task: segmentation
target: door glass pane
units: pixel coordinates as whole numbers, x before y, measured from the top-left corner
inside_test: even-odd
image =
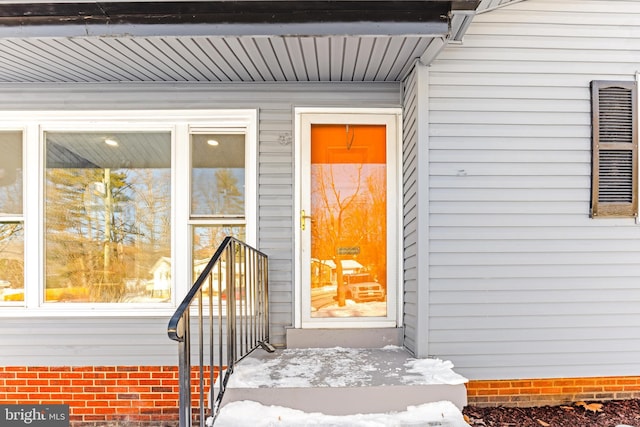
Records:
[[[386,316],[387,278],[386,241],[387,205],[386,125],[334,125],[312,124],[311,132],[311,317],[369,317]]]
[[[244,216],[245,210],[245,134],[191,134],[192,179],[191,198],[191,216],[207,217]]]
[[[45,302],[86,302],[99,303],[122,302],[166,302],[171,298],[171,133],[165,132],[46,132],[45,137],[46,162],[45,179]]]

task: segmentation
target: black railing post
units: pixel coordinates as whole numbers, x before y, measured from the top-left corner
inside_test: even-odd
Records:
[[[204,394],[205,388],[204,365],[204,327],[203,304],[203,291],[200,287],[198,294],[198,345],[199,349],[198,356],[199,365],[198,369],[199,387],[199,413],[200,425],[204,427],[205,417],[205,411]]]
[[[178,324],[179,335],[182,337],[182,341],[178,343],[179,351],[178,357],[179,361],[179,427],[191,427],[191,378],[190,373],[191,369],[190,356],[190,325],[189,312],[185,311],[182,315]]]
[[[192,407],[191,372],[192,346],[198,346],[198,398],[200,426],[212,425],[219,411],[228,381],[236,363],[260,346],[272,352],[273,348],[268,344],[269,336],[268,282],[267,277],[268,259],[265,254],[231,237],[226,237],[191,288],[170,320],[167,331],[170,338],[178,343],[179,383],[179,427],[191,427],[195,413]],[[197,316],[198,339],[191,340],[191,315]],[[208,402],[205,397],[207,388],[205,358],[208,352],[209,383]],[[209,333],[208,350],[205,346],[205,331]],[[218,387],[217,395],[213,395],[216,382]],[[205,288],[209,293],[208,298],[204,298]],[[207,406],[211,412],[207,419]],[[216,297],[214,302],[214,281]],[[216,368],[218,379],[215,383]]]

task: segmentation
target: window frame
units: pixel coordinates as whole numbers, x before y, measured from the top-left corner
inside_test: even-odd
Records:
[[[257,115],[256,109],[218,110],[202,110],[130,110],[54,111],[5,111],[0,118],[0,130],[21,131],[23,138],[23,177],[24,269],[25,297],[23,303],[0,305],[0,317],[9,316],[131,316],[135,317],[166,315],[173,312],[191,285],[191,248],[190,191],[182,191],[191,186],[190,129],[214,129],[220,133],[229,129],[245,131],[246,192],[245,197],[245,228],[247,244],[255,245],[257,232]],[[44,218],[45,164],[45,132],[58,131],[93,131],[97,130],[130,131],[171,131],[171,243],[172,265],[172,299],[166,303],[45,303],[44,298],[45,276]]]
[[[244,216],[228,215],[192,214],[192,198],[193,186],[191,170],[192,166],[192,135],[199,134],[222,133],[233,133],[238,134],[242,133],[242,128],[225,128],[193,125],[189,127],[188,137],[189,141],[188,160],[189,164],[188,199],[188,229],[187,234],[189,238],[189,283],[193,283],[198,277],[194,277],[193,240],[193,232],[195,227],[222,226],[226,225],[239,226],[244,226],[245,234],[245,241],[249,244],[255,246],[256,242],[256,226],[250,227],[250,224],[257,224],[257,151],[249,147],[258,145],[249,143],[249,136],[245,131],[245,153],[244,170],[245,174],[244,211]],[[249,221],[249,218],[254,218],[254,221]],[[248,202],[255,201],[255,203]]]

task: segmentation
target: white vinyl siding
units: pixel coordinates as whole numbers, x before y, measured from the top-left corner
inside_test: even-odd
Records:
[[[418,357],[428,356],[429,286],[428,269],[429,263],[428,242],[420,237],[427,233],[430,218],[428,214],[429,203],[428,180],[428,146],[427,127],[423,125],[427,118],[428,72],[424,65],[418,63],[404,83],[403,98],[404,107],[402,180],[403,184],[403,227],[404,301],[403,308],[404,346]]]
[[[429,68],[430,224],[429,354],[453,361],[458,372],[472,379],[630,375],[640,375],[640,229],[634,219],[589,219],[591,171],[591,122],[590,81],[595,80],[634,81],[640,58],[640,1],[552,0],[526,0],[476,16],[461,45],[449,45]]]
[[[403,180],[403,241],[404,281],[404,306],[403,313],[404,335],[404,346],[414,353],[417,351],[418,315],[417,295],[418,291],[418,269],[419,261],[417,248],[419,239],[417,226],[418,214],[418,196],[417,155],[418,141],[417,128],[418,124],[417,113],[417,102],[418,98],[417,87],[417,74],[415,69],[404,82],[403,99],[404,114],[403,119],[402,172]]]
[[[258,109],[258,154],[257,247],[268,255],[270,264],[271,342],[277,345],[285,344],[285,328],[293,325],[294,249],[294,175],[293,112],[296,106],[313,107],[400,107],[400,87],[399,83],[353,84],[236,84],[221,85],[148,83],[144,84],[80,84],[70,85],[22,84],[0,85],[0,110],[22,111],[28,116],[30,110],[56,110],[63,115],[65,110],[139,110],[162,109],[180,110],[199,109]],[[11,315],[11,307],[0,310],[0,345],[3,349],[3,362],[7,365],[61,365],[176,364],[178,347],[167,337],[166,328],[171,313],[167,312],[166,316],[148,315],[126,317],[110,316],[84,316],[60,315],[53,318],[45,318],[32,314],[26,317]],[[43,344],[48,348],[45,355],[38,346]],[[184,295],[176,295],[179,301]]]

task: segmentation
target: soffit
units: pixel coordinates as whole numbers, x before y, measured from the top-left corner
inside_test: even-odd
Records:
[[[434,38],[415,36],[394,36],[254,37],[250,36],[216,37],[200,36],[132,37],[113,37],[0,39],[0,82],[182,82],[224,82],[315,81],[398,81],[429,46]]]
[[[79,2],[74,4],[53,2],[14,2],[0,4],[0,83],[48,82],[275,82],[358,81],[401,81],[418,58],[425,58],[425,52],[438,51],[449,34],[457,34],[464,21],[455,16],[471,17],[478,2],[470,0],[456,1],[298,1],[288,0],[272,2],[253,1],[176,2]]]
[[[526,0],[482,0],[479,5],[477,9],[478,13],[489,11],[498,8],[514,3],[524,1]]]

